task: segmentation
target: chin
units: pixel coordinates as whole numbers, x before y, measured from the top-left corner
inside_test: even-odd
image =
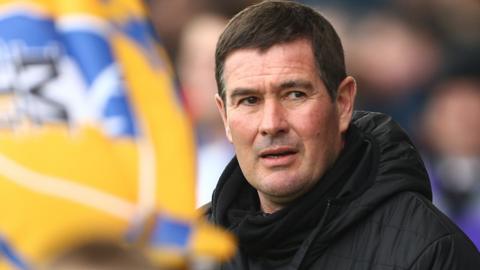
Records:
[[[263,187],[264,193],[269,194],[276,197],[283,197],[288,198],[295,197],[295,198],[301,195],[306,192],[310,186],[308,182],[296,179],[287,179],[283,178],[285,179],[278,180],[273,183],[269,183]]]

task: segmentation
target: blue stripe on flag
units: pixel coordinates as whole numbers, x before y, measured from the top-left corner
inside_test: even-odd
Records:
[[[20,257],[0,234],[0,257],[5,257],[9,263],[11,263],[16,268],[21,270],[25,270],[29,269],[25,261],[20,258]]]
[[[104,122],[106,124],[106,128],[110,135],[115,136],[131,136],[133,137],[137,135],[137,132],[134,119],[135,119],[130,108],[128,99],[125,94],[126,90],[122,87],[121,87],[116,95],[111,95],[107,101],[104,108],[103,112]],[[114,125],[109,125],[110,121],[108,120],[113,120]]]
[[[165,68],[165,65],[158,56],[158,48],[154,45],[154,41],[159,43],[159,39],[155,38],[155,33],[152,28],[148,21],[144,20],[136,19],[131,18],[130,20],[124,22],[123,24],[119,25],[121,31],[127,36],[135,42],[139,47],[143,49],[143,53],[147,55],[146,59],[148,59],[150,64],[154,67]]]
[[[148,26],[145,21],[133,20],[128,20],[123,26],[123,30],[127,35],[128,36],[134,40],[145,49],[150,50],[152,44],[150,39],[149,41],[149,37],[151,37],[151,32],[150,34]]]
[[[0,39],[7,41],[23,42],[29,46],[47,46],[53,40],[58,40],[58,35],[55,29],[54,23],[49,19],[42,19],[30,17],[23,15],[13,15],[10,17],[6,17],[0,20]]]
[[[162,246],[185,249],[186,248],[191,231],[191,227],[189,224],[175,220],[169,218],[164,216],[157,217],[156,225],[154,229],[152,237],[151,242],[153,246]]]
[[[110,46],[106,39],[92,32],[82,32],[78,31],[74,32],[64,32],[62,36],[67,52],[78,64],[86,81],[88,86],[91,86],[99,74],[106,68],[111,65],[114,61]]]

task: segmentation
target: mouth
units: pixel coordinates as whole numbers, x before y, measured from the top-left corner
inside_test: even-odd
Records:
[[[276,159],[284,157],[293,155],[297,153],[298,151],[292,148],[288,147],[280,147],[278,148],[265,150],[260,153],[260,157],[266,159]]]

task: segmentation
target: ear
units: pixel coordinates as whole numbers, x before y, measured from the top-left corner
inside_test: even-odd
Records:
[[[347,130],[350,123],[352,117],[354,104],[356,95],[356,82],[354,78],[348,75],[341,83],[338,88],[337,91],[336,104],[339,117],[339,129],[342,134]]]
[[[223,99],[217,94],[216,93],[215,98],[217,108],[221,116],[224,126],[226,135],[229,141],[232,142],[232,138],[229,126],[227,121],[226,108]]]

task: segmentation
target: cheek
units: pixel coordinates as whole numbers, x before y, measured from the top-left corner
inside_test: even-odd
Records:
[[[255,119],[241,115],[239,116],[233,113],[228,117],[228,124],[234,145],[244,145],[254,141],[255,136],[255,132],[256,128]]]
[[[306,113],[301,115],[297,120],[293,122],[296,132],[303,142],[307,156],[313,156],[324,155],[326,150],[327,152],[330,147],[334,147],[337,143],[335,138],[340,138],[338,123],[333,112],[324,110],[311,110]]]
[[[250,175],[250,173],[254,168],[255,164],[254,157],[254,150],[253,150],[255,139],[255,122],[251,119],[243,115],[239,117],[231,117],[231,115],[228,121],[228,123],[230,130],[232,141],[237,158],[244,173]]]
[[[301,137],[305,140],[316,140],[325,136],[329,129],[331,129],[332,124],[328,117],[327,112],[322,110],[317,109],[313,109],[300,113],[296,113],[296,118],[290,121],[299,135]]]

